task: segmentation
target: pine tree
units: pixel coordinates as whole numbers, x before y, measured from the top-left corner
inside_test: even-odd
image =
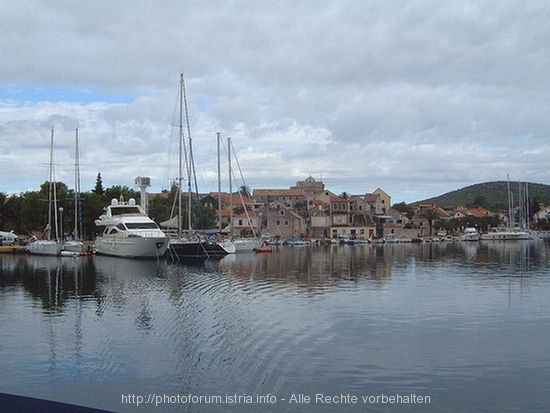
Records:
[[[95,189],[92,192],[96,194],[96,195],[100,195],[100,196],[104,194],[104,190],[102,184],[101,172],[97,174]]]

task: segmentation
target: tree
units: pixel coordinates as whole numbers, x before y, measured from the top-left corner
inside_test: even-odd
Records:
[[[6,228],[7,213],[6,209],[7,201],[7,195],[4,193],[0,192],[0,228]]]
[[[132,198],[139,199],[140,193],[137,191],[132,189],[125,185],[125,186],[115,185],[111,187],[104,191],[105,198],[110,202],[111,199],[115,199],[119,200],[121,195],[125,201],[127,201]]]
[[[339,195],[339,197],[344,199],[348,199],[350,198],[350,194],[345,191],[343,192]]]
[[[242,185],[239,187],[239,191],[242,195],[248,197],[246,198],[251,198],[251,191],[249,186],[247,185]]]
[[[21,220],[23,224],[21,231],[27,233],[37,230],[41,231],[47,225],[47,212],[48,198],[39,192],[35,191],[28,191],[23,196],[24,200],[20,213]]]
[[[150,199],[148,207],[149,208],[148,213],[151,218],[158,223],[169,219],[170,217],[171,209],[174,197],[167,190],[163,190],[161,196],[156,196]]]
[[[98,173],[97,176],[96,180],[96,184],[94,190],[91,191],[94,193],[100,196],[104,195],[104,191],[102,183],[101,173]]]
[[[439,215],[434,210],[430,209],[426,209],[419,214],[424,218],[428,220],[429,230],[429,235],[432,235],[432,231],[434,220],[438,219]]]
[[[2,225],[1,229],[6,230],[13,230],[17,233],[21,233],[23,230],[23,223],[21,213],[24,200],[21,196],[13,195],[4,203],[3,201],[2,205],[4,206],[2,214]]]
[[[472,203],[468,204],[468,207],[475,208],[482,207],[486,209],[490,208],[489,207],[487,200],[487,198],[483,195],[476,195]]]
[[[412,219],[415,213],[413,204],[408,204],[408,206],[405,202],[401,202],[393,205],[393,208],[401,212],[406,214],[409,219]]]

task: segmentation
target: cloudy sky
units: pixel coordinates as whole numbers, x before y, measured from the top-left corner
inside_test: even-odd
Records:
[[[37,189],[48,177],[50,129],[55,129],[55,177],[73,187],[75,128],[79,129],[82,191],[91,191],[100,172],[105,186],[126,185],[133,188],[136,175],[152,177],[152,193],[168,187],[177,174],[178,106],[179,75],[184,73],[199,192],[217,191],[216,131],[231,139],[246,183],[253,189],[287,188],[311,175],[336,193],[362,194],[380,187],[392,196],[392,202],[411,202],[481,182],[507,179],[550,184],[550,3],[546,1],[335,1],[143,1],[58,1],[0,0],[0,192],[11,193]],[[242,184],[238,172],[234,187]],[[225,159],[221,168],[227,181]]]

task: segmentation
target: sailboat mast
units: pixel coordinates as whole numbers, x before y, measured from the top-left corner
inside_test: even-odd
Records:
[[[230,207],[230,222],[231,238],[232,240],[234,236],[233,219],[233,201],[232,182],[232,178],[231,157],[231,138],[229,137],[227,138],[228,144],[228,156],[229,178],[229,185]]]
[[[510,190],[510,175],[506,175],[506,178],[508,190],[508,225],[511,229],[512,228],[514,227],[514,223],[512,221],[512,193]]]
[[[54,130],[52,127],[51,131],[50,144],[50,151],[49,174],[48,198],[48,221],[46,229],[47,231],[47,236],[49,240],[51,237],[52,209],[52,205],[53,183],[53,148]]]
[[[179,123],[179,154],[178,187],[178,239],[181,239],[182,235],[182,178],[183,174],[182,167],[183,137],[183,72],[180,75],[180,100]]]
[[[181,78],[183,105],[185,111],[185,115],[188,135],[189,155],[187,160],[188,188],[188,228],[190,232],[192,229],[192,178],[196,181],[192,149],[192,140],[190,132],[189,120],[186,94],[184,77],[182,72]]]
[[[53,158],[54,154],[53,147],[53,134],[52,136],[51,158],[52,160],[52,171],[53,193],[53,207],[54,219],[55,233],[55,237],[56,241],[59,240],[58,217],[57,212],[58,214],[57,203],[56,189],[55,176],[55,163]]]
[[[220,233],[221,231],[222,227],[222,223],[221,192],[221,175],[220,152],[220,132],[217,132],[217,157],[218,179],[218,229]]]
[[[75,194],[74,225],[74,239],[78,241],[82,233],[81,205],[80,202],[80,182],[79,159],[79,151],[78,132],[78,128],[76,128],[75,135]]]

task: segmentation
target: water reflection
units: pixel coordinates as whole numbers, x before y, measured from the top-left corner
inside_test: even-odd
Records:
[[[42,303],[42,307],[47,311],[61,312],[70,300],[93,298],[96,290],[96,280],[92,265],[92,260],[88,258],[79,258],[45,257],[29,255],[18,257],[15,274],[20,278],[21,285],[36,299]]]
[[[460,264],[461,268],[469,268],[470,272],[461,270],[466,275],[490,274],[494,277],[536,275],[547,270],[549,255],[548,243],[540,240],[503,243],[445,243],[339,246],[330,246],[314,248],[289,248],[281,247],[271,254],[241,254],[229,255],[220,259],[170,263],[158,261],[123,259],[104,256],[86,257],[43,257],[30,255],[14,256],[0,256],[0,288],[20,285],[47,310],[62,311],[70,300],[94,300],[97,306],[97,314],[103,314],[106,301],[116,308],[122,308],[129,297],[135,294],[142,296],[152,289],[165,292],[176,301],[187,288],[214,288],[209,276],[216,276],[221,288],[230,281],[231,289],[239,288],[248,289],[262,287],[290,289],[309,294],[321,294],[334,288],[353,288],[359,282],[369,282],[372,288],[386,288],[392,277],[403,275],[399,270],[406,267],[427,268],[431,266],[442,267]],[[148,324],[146,310],[141,317],[144,326]]]
[[[534,394],[547,381],[550,364],[545,362],[550,284],[548,242],[525,242],[521,243],[451,243],[338,246],[278,249],[271,254],[237,254],[214,260],[175,263],[121,259],[103,256],[87,258],[48,258],[32,256],[0,256],[0,322],[3,327],[3,345],[0,349],[0,367],[10,380],[3,391],[82,403],[118,411],[134,411],[136,406],[120,406],[120,394],[132,392],[214,394],[275,394],[281,398],[293,393],[342,392],[360,395],[366,392],[431,392],[440,411],[457,400],[449,389],[457,389],[475,400],[464,410],[501,411],[514,398],[533,408],[512,391],[497,394],[485,378],[508,389],[509,381],[525,381],[533,375],[539,378],[529,389]],[[244,411],[247,406],[208,406],[210,411]],[[492,410],[478,393],[489,392],[496,402]],[[104,396],[98,405],[98,391]]]

